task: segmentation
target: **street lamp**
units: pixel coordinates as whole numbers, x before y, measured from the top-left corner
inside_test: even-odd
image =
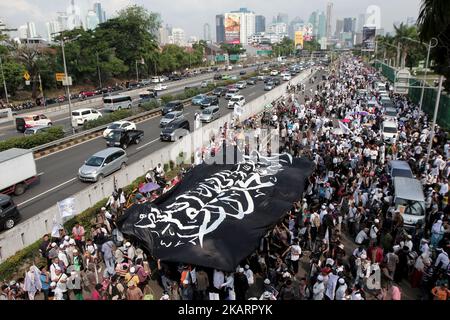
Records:
[[[400,49],[400,42],[398,42],[397,46],[384,42],[380,45],[385,45],[390,46],[397,49],[396,66],[398,69],[399,65],[399,59],[400,53],[399,55]]]
[[[419,103],[419,110],[421,110],[423,101],[425,86],[428,69],[431,48],[432,48],[436,47],[438,43],[438,38],[431,38],[429,44],[426,44],[417,40],[407,37],[402,37],[402,38],[418,43],[422,44],[428,48],[425,70],[424,80],[422,82],[422,86],[421,95]],[[433,40],[436,43],[432,44]]]
[[[6,80],[4,74],[2,60],[0,55],[0,69],[3,81],[4,91],[5,91],[6,103],[9,104],[8,91],[7,92]]]
[[[68,74],[66,61],[64,45],[64,37],[61,31],[56,33],[51,33],[54,34],[60,34],[61,36],[61,44],[63,60],[65,80],[66,94],[68,98],[69,113],[69,117],[71,120],[72,114],[72,108],[70,91],[68,79]],[[72,121],[70,121],[70,125],[71,127],[72,133],[75,133],[75,129],[73,126]],[[70,40],[76,40],[82,35],[78,35],[78,36]]]

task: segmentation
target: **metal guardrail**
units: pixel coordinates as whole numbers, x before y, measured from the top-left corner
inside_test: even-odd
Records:
[[[83,131],[79,133],[41,145],[31,149],[34,154],[35,159],[48,155],[56,151],[64,150],[66,147],[70,147],[85,141],[98,137],[102,131],[103,131],[111,124],[105,124],[89,130]],[[123,121],[142,120],[148,118],[161,112],[161,108],[155,108],[157,109],[143,112],[120,120]],[[189,99],[182,100],[183,106],[190,105],[192,98],[187,98]],[[213,92],[212,90],[203,94],[209,94]]]

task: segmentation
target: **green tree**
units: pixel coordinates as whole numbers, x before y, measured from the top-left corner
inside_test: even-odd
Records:
[[[149,58],[151,52],[155,51],[158,47],[155,34],[161,24],[159,15],[148,11],[142,6],[132,5],[118,12],[118,16],[103,23],[97,28],[96,32],[99,36],[104,38],[110,47],[115,49],[116,57],[124,62],[124,63],[130,70],[134,70],[135,63],[143,58]],[[150,61],[146,61],[148,64]]]
[[[447,91],[450,91],[450,9],[450,2],[446,0],[422,0],[421,8],[418,19],[419,36],[422,41],[428,42],[434,37],[438,39],[438,45],[433,49],[431,54],[434,61],[434,69],[436,73],[444,75],[446,78],[444,85]]]
[[[402,23],[398,26],[394,25],[395,34],[395,38],[396,42],[401,42],[401,55],[400,62],[401,66],[406,66],[407,59],[409,53],[415,50],[422,49],[419,48],[420,44],[410,41],[404,38],[410,38],[418,40],[418,35],[416,26],[409,26]]]
[[[284,37],[281,42],[276,44],[272,45],[272,55],[275,56],[288,56],[295,52],[294,42],[295,41],[287,37]]]
[[[11,59],[4,60],[2,56],[2,60],[3,72],[5,77],[7,89],[9,95],[14,95],[20,86],[22,86],[24,83],[23,75],[25,70],[24,66],[16,62],[15,60]],[[3,78],[0,72],[0,86],[2,94],[4,96],[3,89]]]

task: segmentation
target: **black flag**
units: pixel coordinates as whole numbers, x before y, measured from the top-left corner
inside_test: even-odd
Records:
[[[135,205],[128,209],[118,224],[122,232],[135,238],[154,256],[164,261],[178,262],[214,268],[231,272],[240,262],[257,248],[260,240],[280,219],[302,195],[306,178],[311,174],[313,165],[309,160],[293,158],[288,154],[269,157],[247,157],[238,164],[231,165],[205,164],[197,166],[185,175],[182,181],[172,194],[156,205],[151,203]]]

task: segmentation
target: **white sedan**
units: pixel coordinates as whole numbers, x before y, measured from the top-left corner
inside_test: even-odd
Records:
[[[128,121],[119,121],[111,123],[106,129],[105,129],[102,136],[106,138],[111,131],[117,129],[132,130],[136,130],[136,124],[132,122]]]
[[[272,70],[270,74],[272,76],[277,76],[278,75],[278,71],[276,70]]]
[[[161,83],[160,83],[158,84],[154,87],[155,92],[156,91],[160,91],[167,90],[167,85],[165,85]]]

